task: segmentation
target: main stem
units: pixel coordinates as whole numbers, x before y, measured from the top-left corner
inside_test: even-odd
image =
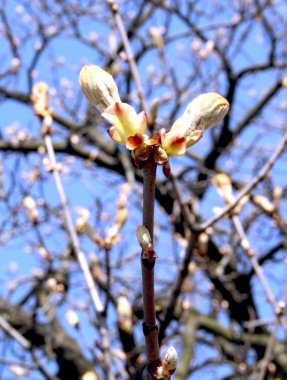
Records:
[[[158,330],[156,323],[155,305],[154,284],[154,268],[156,257],[152,253],[147,255],[142,251],[141,260],[143,290],[143,313],[144,315],[143,330],[146,342],[147,356],[148,370],[151,375],[153,369],[159,366],[161,362],[159,353]],[[155,185],[157,165],[152,158],[144,162],[143,175],[143,224],[149,231],[153,241],[154,217]]]

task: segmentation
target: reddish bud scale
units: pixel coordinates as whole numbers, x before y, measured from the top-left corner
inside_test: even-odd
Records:
[[[144,136],[142,134],[138,133],[137,132],[134,136],[130,136],[127,138],[126,147],[127,149],[132,150],[136,149],[137,148],[142,144],[144,140]]]
[[[164,175],[168,178],[170,176],[171,172],[171,170],[169,162],[166,162],[163,166],[163,171]]]
[[[123,115],[124,114],[124,110],[121,106],[121,103],[120,102],[116,102],[114,107],[115,109],[115,113],[119,116]]]

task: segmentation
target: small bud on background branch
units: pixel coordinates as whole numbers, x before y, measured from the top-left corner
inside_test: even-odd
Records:
[[[48,90],[48,86],[46,83],[42,82],[38,82],[33,86],[32,91],[31,99],[33,106],[34,111],[37,116],[39,116],[43,118],[49,113],[49,101]]]
[[[132,307],[127,297],[123,295],[120,295],[117,301],[116,307],[117,311],[118,318],[118,322],[120,329],[124,331],[128,334],[132,335],[133,330],[132,311]]]
[[[215,187],[216,189],[227,205],[233,202],[234,201],[234,197],[232,193],[232,185],[231,180],[229,176],[223,173],[217,173],[212,179],[212,183]]]
[[[36,223],[37,223],[39,215],[39,211],[38,211],[36,202],[33,198],[29,196],[25,196],[23,199],[22,204],[23,206],[26,210],[28,218],[31,222]]]

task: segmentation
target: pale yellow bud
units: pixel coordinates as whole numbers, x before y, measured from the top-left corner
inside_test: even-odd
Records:
[[[33,107],[35,114],[39,116],[44,117],[48,114],[49,114],[49,102],[48,89],[48,85],[44,82],[38,82],[33,86],[32,91],[31,99]]]
[[[118,318],[119,327],[127,333],[132,334],[133,323],[132,320],[132,308],[129,300],[123,295],[118,298],[117,304],[117,308]]]
[[[21,64],[21,62],[19,58],[15,57],[11,60],[11,63],[10,72],[14,74],[15,73],[17,73]]]
[[[101,283],[106,284],[108,281],[107,276],[103,271],[102,273],[100,262],[98,257],[93,253],[90,255],[91,265],[91,269],[93,277],[95,280],[100,282]]]
[[[110,137],[116,142],[126,146],[127,149],[132,150],[136,149],[144,140],[144,134],[146,130],[147,126],[147,118],[145,112],[137,114],[133,107],[128,104],[119,102],[115,102],[112,106],[108,107],[102,114],[102,118],[103,117],[110,122],[113,126],[109,130]]]
[[[168,156],[167,152],[163,148],[159,146],[154,151],[154,158],[155,162],[159,164],[160,165],[167,162],[168,160]]]
[[[47,279],[46,284],[49,289],[53,291],[56,291],[57,284],[57,280],[53,277],[51,277]]]
[[[282,300],[278,302],[276,309],[276,313],[278,316],[282,316],[286,315],[286,303]]]
[[[186,124],[188,126],[185,135],[189,134],[192,131],[203,131],[207,129],[212,127],[222,120],[226,115],[229,109],[229,103],[225,98],[220,95],[216,93],[211,92],[209,93],[202,94],[192,101],[187,107],[183,115],[183,124]]]
[[[284,77],[281,82],[282,86],[286,88],[287,88],[287,77]]]
[[[102,69],[98,66],[94,65],[85,65],[81,70],[79,77],[79,83],[81,87],[82,91],[89,102],[98,109],[101,113],[105,111],[108,107],[112,106],[115,102],[121,102],[119,95],[117,86],[113,78],[109,73]]]
[[[29,219],[30,220],[34,223],[35,222],[37,222],[39,213],[37,207],[35,200],[31,197],[29,196],[25,196],[22,202],[23,205],[27,212],[27,215]]]
[[[78,208],[77,211],[79,215],[79,216],[76,222],[76,229],[78,233],[84,233],[88,224],[89,216],[90,218],[90,213],[88,209],[82,208]]]
[[[205,255],[209,252],[208,251],[209,235],[205,232],[203,232],[199,235],[198,240],[198,246],[199,254],[201,255]]]
[[[162,136],[162,146],[169,156],[180,155],[185,153],[186,149],[195,144],[201,139],[204,130],[212,127],[224,118],[228,111],[229,107],[228,101],[220,95],[216,93],[210,92],[199,96],[188,105],[183,115],[174,122],[169,132]]]
[[[14,376],[21,377],[26,377],[30,374],[29,373],[28,369],[24,368],[24,367],[17,364],[13,364],[9,366],[10,373],[11,372],[12,372]]]
[[[41,257],[45,260],[48,261],[52,260],[53,256],[51,254],[45,247],[41,246],[39,247],[38,248],[38,252]]]
[[[188,266],[188,274],[192,276],[194,275],[197,269],[197,267],[195,263],[194,262],[190,262]]]
[[[253,202],[264,210],[265,212],[269,213],[273,213],[275,210],[275,205],[269,201],[266,197],[259,195],[255,195],[257,196],[253,196]]]
[[[284,194],[283,193],[283,189],[281,187],[277,186],[275,188],[274,186],[273,193],[273,199],[276,201],[280,201],[282,198]]]
[[[128,211],[126,207],[122,207],[118,208],[115,219],[115,225],[119,228],[117,229],[121,229],[124,225],[127,219],[128,215]]]
[[[120,241],[119,228],[119,226],[115,224],[107,230],[106,237],[104,241],[104,242],[106,249],[110,249],[110,247]]]
[[[36,208],[36,204],[35,200],[31,197],[29,196],[25,196],[22,202],[23,202],[23,206],[27,209],[32,210],[30,209],[34,209]]]
[[[81,380],[98,380],[98,377],[95,372],[91,371],[86,372],[83,376],[82,374]]]
[[[163,48],[164,44],[163,36],[165,32],[166,31],[164,27],[150,27],[148,31],[152,39],[152,42],[156,47]]]

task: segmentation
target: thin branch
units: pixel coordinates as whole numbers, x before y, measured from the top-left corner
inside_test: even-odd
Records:
[[[276,333],[278,329],[279,325],[278,320],[277,318],[277,322],[273,327],[266,349],[263,359],[261,363],[262,364],[258,378],[258,380],[264,380],[266,375],[267,370],[272,358],[272,355],[275,343],[276,343]]]
[[[241,246],[245,253],[248,258],[249,258],[255,273],[264,290],[266,297],[267,301],[272,305],[275,313],[276,313],[277,303],[272,291],[264,275],[262,267],[259,264],[254,252],[251,248],[239,217],[236,215],[232,216],[232,221],[236,231],[240,239]]]
[[[283,311],[280,305],[281,302],[277,302],[275,297],[270,287],[264,274],[263,270],[258,261],[252,248],[251,247],[244,230],[241,221],[237,215],[233,215],[231,219],[234,225],[236,231],[240,239],[241,246],[246,255],[250,260],[254,271],[264,291],[266,296],[267,302],[269,302],[273,308],[274,314],[285,330],[287,331],[287,322],[284,315],[285,311],[285,303],[283,303]]]
[[[71,214],[65,193],[59,173],[58,167],[52,141],[50,136],[46,134],[44,138],[46,147],[54,177],[55,183],[59,196],[62,208],[64,213],[64,217],[67,230],[71,239],[71,242],[87,284],[94,306],[97,313],[101,313],[105,310],[101,301],[86,259],[84,253],[81,251],[78,237],[73,223]]]
[[[259,172],[258,175],[253,178],[250,183],[245,186],[239,193],[235,200],[229,205],[224,208],[221,212],[200,225],[193,227],[193,230],[198,232],[203,231],[210,227],[229,213],[233,210],[243,197],[250,193],[252,189],[256,187],[266,176],[272,168],[276,161],[283,152],[286,146],[287,142],[287,132],[286,132],[272,155]]]
[[[99,328],[102,339],[103,352],[104,356],[105,369],[107,376],[107,380],[114,380],[114,376],[111,367],[111,362],[110,351],[111,347],[110,342],[109,333],[106,326],[106,322],[104,316],[104,306],[101,300],[89,267],[88,263],[84,254],[81,250],[78,237],[72,218],[68,203],[62,183],[60,176],[52,141],[50,134],[44,132],[44,139],[48,155],[56,186],[59,196],[64,215],[65,224],[70,237],[73,248],[83,274],[95,309],[98,315]],[[43,131],[50,131],[45,124],[45,119],[43,119]]]
[[[31,348],[31,343],[15,329],[0,315],[0,326],[8,335],[14,339],[26,350],[30,350]]]
[[[191,213],[186,204],[183,200],[181,195],[179,187],[177,183],[177,181],[173,174],[171,172],[170,177],[170,179],[172,184],[174,193],[175,193],[176,199],[179,204],[181,211],[185,221],[190,229],[193,230],[194,222],[193,222]]]
[[[39,370],[42,373],[46,379],[51,380],[59,380],[58,377],[52,376],[47,372],[36,354],[33,350],[31,343],[12,326],[1,316],[0,317],[0,328],[2,328],[10,337],[14,339],[19,343],[21,347],[28,351],[29,351]]]

